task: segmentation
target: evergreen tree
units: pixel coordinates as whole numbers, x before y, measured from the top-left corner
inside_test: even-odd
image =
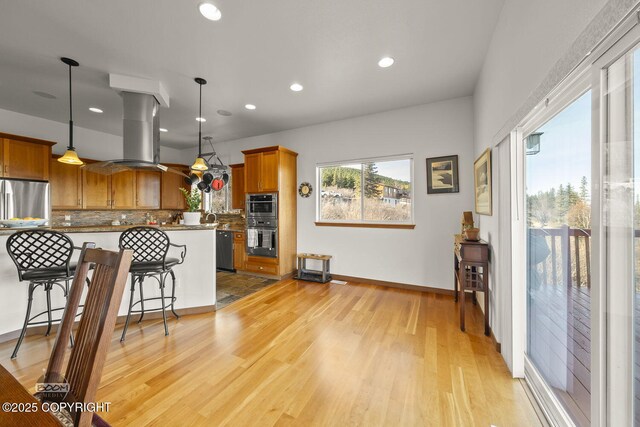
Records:
[[[364,166],[364,177],[365,181],[364,190],[364,196],[367,198],[379,198],[383,195],[380,186],[380,178],[378,174],[377,167],[375,163],[365,163]]]
[[[585,201],[587,201],[589,197],[589,192],[586,175],[581,178],[580,191],[580,198]]]

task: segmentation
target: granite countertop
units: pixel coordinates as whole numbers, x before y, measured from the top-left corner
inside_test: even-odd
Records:
[[[144,225],[142,224],[134,224],[130,225],[121,225],[117,226],[109,225],[79,226],[57,227],[44,227],[22,228],[0,228],[0,235],[10,235],[17,231],[32,229],[44,229],[57,231],[65,233],[82,233],[105,232],[121,232],[129,228]],[[162,230],[167,231],[194,230],[216,230],[218,226],[218,223],[210,223],[193,226],[169,224],[154,226]]]

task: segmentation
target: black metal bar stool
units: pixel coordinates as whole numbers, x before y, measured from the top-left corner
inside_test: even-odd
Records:
[[[27,310],[23,327],[11,358],[15,358],[23,341],[28,326],[47,324],[46,337],[51,333],[52,323],[61,320],[52,318],[52,312],[66,309],[65,307],[51,308],[51,290],[57,285],[63,292],[66,300],[69,290],[69,283],[73,278],[76,266],[71,260],[74,249],[81,249],[74,247],[71,239],[65,234],[49,230],[26,230],[16,232],[9,237],[6,244],[7,251],[17,267],[19,280],[29,282]],[[46,293],[47,309],[31,317],[32,304],[34,291],[41,285]],[[48,320],[35,320],[46,314]],[[73,346],[73,340],[71,336],[71,343]]]
[[[145,312],[162,311],[165,332],[165,336],[169,335],[166,316],[166,309],[170,308],[175,317],[180,318],[174,310],[176,278],[172,267],[183,263],[186,255],[186,245],[179,245],[171,243],[167,234],[158,228],[141,226],[128,229],[121,234],[119,242],[120,249],[133,249],[133,261],[130,268],[131,280],[131,291],[128,311],[121,339],[124,342],[132,312],[141,314],[138,323],[142,322]],[[152,298],[144,298],[143,283],[149,276],[158,282],[161,296]],[[165,302],[165,283],[168,275],[172,276],[172,291],[169,304]],[[180,258],[166,256],[170,247],[181,248]],[[161,304],[159,308],[145,309],[145,301],[160,300]],[[136,283],[138,285],[140,299],[134,303]],[[133,310],[134,306],[140,304],[140,310]]]

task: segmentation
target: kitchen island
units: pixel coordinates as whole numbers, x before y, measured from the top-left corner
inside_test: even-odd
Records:
[[[172,243],[187,245],[187,251],[184,263],[175,267],[176,281],[176,300],[175,307],[179,314],[204,312],[215,310],[216,298],[216,224],[205,224],[198,226],[170,225],[162,225],[158,227],[167,233]],[[0,229],[0,341],[16,338],[22,326],[27,307],[28,282],[19,282],[16,268],[7,251],[6,244],[8,237],[17,230],[7,229]],[[77,227],[49,227],[45,228],[68,234],[76,246],[81,246],[85,242],[93,242],[102,249],[117,250],[120,233],[133,225],[112,226],[106,225]],[[34,294],[32,314],[46,310],[46,300],[45,293],[40,287]],[[144,285],[145,297],[159,297],[160,293],[157,284],[154,280],[147,280]],[[120,317],[126,316],[129,303],[130,278],[128,282],[119,312]],[[64,298],[61,291],[57,288],[52,291],[52,308],[64,306]],[[171,247],[168,256],[178,257],[180,249]],[[72,261],[77,260],[80,251],[74,251]],[[169,327],[171,332],[171,325],[176,319],[169,315]],[[166,285],[170,289],[170,281]]]

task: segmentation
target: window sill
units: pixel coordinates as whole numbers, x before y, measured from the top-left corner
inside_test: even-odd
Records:
[[[405,229],[415,229],[415,224],[398,224],[388,223],[390,224],[382,223],[370,223],[356,222],[352,223],[346,222],[320,222],[316,221],[315,224],[317,226],[342,227],[368,228],[382,228]]]

